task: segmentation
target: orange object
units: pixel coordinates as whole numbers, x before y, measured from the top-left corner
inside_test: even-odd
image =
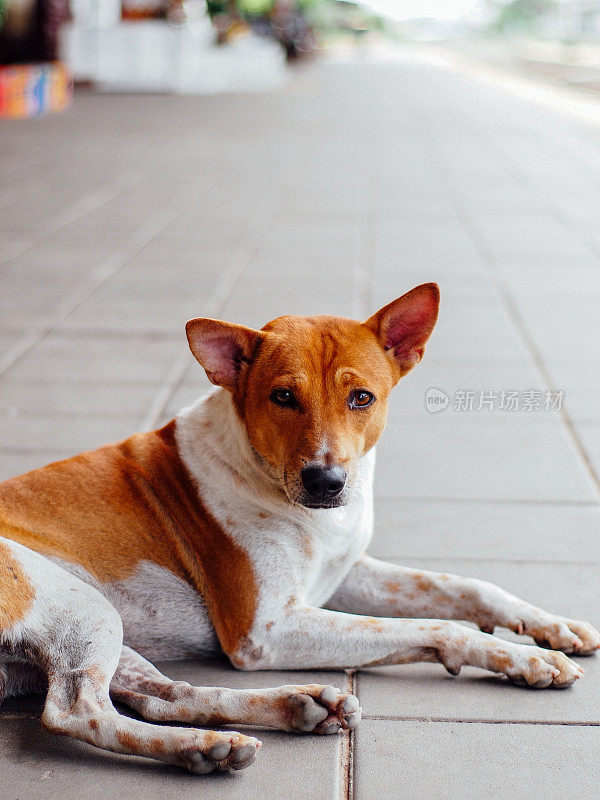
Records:
[[[25,118],[38,116],[50,112],[59,112],[68,107],[72,98],[72,78],[66,67],[59,62],[0,66],[0,117],[11,118]]]

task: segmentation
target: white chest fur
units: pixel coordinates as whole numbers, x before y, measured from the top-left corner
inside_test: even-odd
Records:
[[[259,586],[268,587],[270,596],[277,585],[277,601],[288,596],[313,606],[321,606],[332,595],[353,564],[366,548],[372,535],[372,483],[375,455],[372,450],[360,462],[354,490],[347,506],[335,509],[313,510],[292,505],[277,486],[269,481],[251,448],[244,428],[237,417],[228,392],[217,390],[180,413],[177,418],[176,433],[180,456],[197,484],[203,503],[227,532],[249,554]]]

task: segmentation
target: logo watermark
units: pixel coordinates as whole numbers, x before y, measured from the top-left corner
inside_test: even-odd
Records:
[[[562,409],[565,395],[564,391],[560,390],[484,390],[456,390],[452,395],[437,387],[429,387],[425,394],[425,407],[428,412],[434,414],[449,408],[458,413],[473,412],[523,412],[527,413],[542,412],[558,412]]]
[[[434,414],[444,410],[448,407],[450,399],[449,395],[441,389],[433,387],[430,387],[425,394],[425,407],[428,412]]]

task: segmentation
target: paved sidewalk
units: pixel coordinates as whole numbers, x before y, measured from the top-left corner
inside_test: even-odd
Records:
[[[421,281],[438,280],[442,290],[442,314],[424,361],[395,392],[378,462],[375,556],[488,578],[550,610],[600,623],[600,402],[600,131],[467,77],[414,61],[394,64],[321,64],[298,70],[286,88],[271,95],[205,98],[77,95],[73,109],[62,116],[3,124],[0,134],[0,477],[6,477],[164,421],[208,385],[186,350],[183,323],[192,315],[213,315],[255,326],[286,312],[364,316]],[[261,757],[247,773],[203,779],[47,735],[39,727],[37,700],[11,701],[0,712],[0,769],[3,800],[263,798],[282,800],[511,797],[580,798],[597,796],[600,741],[600,658],[586,658],[586,679],[565,692],[521,690],[473,668],[452,679],[439,665],[371,669],[355,674],[238,673],[223,665],[168,664],[164,669],[174,677],[238,687],[312,680],[356,688],[366,716],[353,740],[264,733]],[[427,414],[423,398],[432,386],[449,396],[447,409]],[[543,411],[547,392],[565,391],[564,411]],[[501,391],[517,392],[521,410],[500,410]],[[453,409],[472,400],[474,411]]]

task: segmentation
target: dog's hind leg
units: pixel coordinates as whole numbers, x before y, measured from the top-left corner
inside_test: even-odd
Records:
[[[180,765],[200,774],[219,769],[240,769],[251,764],[259,744],[256,739],[233,732],[218,732],[153,725],[123,716],[113,706],[109,696],[110,681],[118,665],[122,647],[122,624],[118,612],[98,591],[37,553],[3,538],[0,543],[0,663],[22,662],[31,663],[45,672],[48,679],[48,691],[42,718],[43,725],[52,732],[70,736],[111,751],[150,757],[167,763]]]
[[[284,730],[327,734],[336,733],[341,728],[350,729],[356,727],[361,715],[358,701],[353,695],[345,694],[333,687],[314,684],[281,686],[276,688],[239,690],[213,687],[197,687],[185,682],[170,680],[139,654],[124,646],[118,668],[111,683],[110,691],[113,698],[132,707],[146,719],[158,721],[177,721],[198,724],[218,725],[229,724],[259,725]]]

